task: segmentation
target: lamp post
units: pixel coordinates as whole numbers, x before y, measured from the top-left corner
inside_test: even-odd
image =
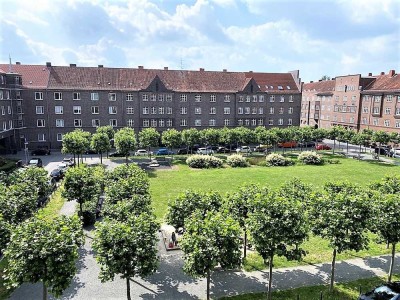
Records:
[[[25,143],[24,141],[25,149],[24,147],[25,157],[25,162],[27,166],[28,163],[28,146],[27,148],[28,142],[26,141],[26,137],[25,139]]]

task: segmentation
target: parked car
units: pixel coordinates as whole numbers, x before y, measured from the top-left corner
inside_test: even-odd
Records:
[[[57,181],[62,180],[60,179],[64,178],[64,174],[65,174],[64,170],[58,168],[53,170],[52,170],[50,174],[50,177],[53,179]]]
[[[63,161],[61,161],[69,166],[74,166],[75,164],[73,158],[63,158]]]
[[[259,145],[254,148],[254,152],[266,152],[264,151],[270,148],[272,148],[272,145],[267,145],[261,144]]]
[[[139,149],[133,154],[136,156],[148,156],[153,154],[153,152],[152,151],[148,151],[144,149]]]
[[[400,158],[400,148],[396,148],[398,149],[392,149],[392,154],[393,152],[392,157],[396,158]]]
[[[214,154],[214,152],[211,148],[207,148],[201,147],[203,148],[198,148],[197,152],[195,153],[199,154],[206,155]]]
[[[35,159],[30,159],[28,163],[28,167],[34,166],[38,167],[42,167],[43,165],[42,159],[40,158],[33,158]]]
[[[58,169],[60,170],[64,173],[66,172],[69,166],[65,163],[61,163],[58,165]]]
[[[177,153],[178,155],[182,155],[190,153],[190,150],[189,153],[187,148],[182,148],[178,150]]]
[[[51,177],[50,178],[48,181],[48,185],[50,186],[52,193],[57,187],[57,183],[55,179]]]
[[[374,153],[377,154],[379,153],[379,155],[389,155],[389,148],[381,147],[377,147],[374,149]]]
[[[310,147],[315,147],[316,145],[317,144],[313,141],[309,141],[307,142],[303,142],[299,143],[299,145],[297,146],[305,148]]]
[[[248,146],[242,146],[236,149],[237,154],[238,153],[248,153],[248,154],[252,152],[250,147]]]
[[[216,151],[218,153],[230,153],[230,149],[229,149],[225,147],[218,147]]]
[[[125,155],[119,152],[112,152],[114,153],[110,153],[109,156],[110,157],[125,157]],[[129,157],[129,154],[128,155]]]
[[[46,147],[42,147],[38,148],[32,151],[31,154],[32,156],[41,155],[50,155],[51,153],[51,151]]]
[[[329,145],[322,143],[318,144],[315,146],[316,151],[317,150],[330,150],[332,149]]]
[[[97,154],[97,151],[92,149],[87,149],[85,152],[85,154]]]
[[[293,141],[285,141],[287,142],[278,143],[278,147],[281,148],[293,148],[297,147],[297,142]]]
[[[175,153],[165,148],[160,148],[156,153],[156,155],[172,155]]]
[[[385,300],[400,300],[400,281],[395,281],[397,282],[389,282],[373,289],[373,290],[362,295],[357,299],[361,300],[376,300],[380,299]]]

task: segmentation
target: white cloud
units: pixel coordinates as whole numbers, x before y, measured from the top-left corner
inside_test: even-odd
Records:
[[[359,23],[364,23],[373,22],[374,19],[381,16],[389,18],[393,21],[400,22],[400,2],[397,0],[340,0],[339,3],[343,8],[344,11],[348,13],[352,21]]]

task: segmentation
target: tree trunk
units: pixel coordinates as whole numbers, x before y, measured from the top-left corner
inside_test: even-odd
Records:
[[[363,146],[359,145],[359,154],[361,155],[362,148],[361,147]]]
[[[125,156],[125,162],[127,166],[128,164],[128,156]]]
[[[333,155],[335,153],[335,149],[336,141],[334,138],[333,150],[332,148],[333,152],[332,151]]]
[[[127,279],[126,277],[127,291],[127,299],[130,300],[131,300],[130,287],[130,281],[129,276]]]
[[[273,262],[273,255],[274,257],[273,253],[270,257],[269,266],[269,272],[268,287],[268,291],[267,300],[271,300],[272,298],[272,278]]]
[[[100,157],[101,163],[102,165],[102,152],[100,152]]]
[[[349,143],[347,140],[346,144],[346,148],[348,148],[346,150],[348,155],[349,149]]]
[[[333,256],[331,268],[331,274],[330,289],[331,293],[333,291],[334,281],[335,266],[336,254],[336,247],[333,252]]]
[[[74,153],[74,166],[76,163],[76,155]]]
[[[83,205],[81,201],[79,202],[80,208],[80,217],[81,221],[83,218],[83,206],[82,208]]]
[[[77,159],[78,167],[80,166],[79,155],[78,153]],[[75,156],[75,155],[74,154],[74,156]]]
[[[207,274],[207,300],[211,299],[210,298],[210,272],[208,269]]]
[[[243,257],[245,260],[246,256],[247,240],[247,232],[245,227],[244,234],[244,255]]]
[[[396,244],[394,243],[392,243],[392,251],[391,262],[389,271],[388,282],[391,282],[392,278],[393,269],[394,265],[395,255],[395,250]]]
[[[47,300],[47,288],[43,280],[42,284],[43,292],[43,300]]]

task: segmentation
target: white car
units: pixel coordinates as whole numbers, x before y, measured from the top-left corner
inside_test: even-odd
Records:
[[[396,148],[398,149],[392,149],[393,153],[393,157],[396,158],[400,158],[400,148]]]
[[[61,163],[58,165],[58,169],[59,169],[63,172],[65,173],[69,166],[67,166],[69,165],[65,163]]]
[[[214,154],[214,151],[212,149],[206,148],[198,148],[197,153],[197,154],[201,154],[206,155]]]
[[[238,153],[250,153],[252,152],[250,147],[248,146],[242,146],[236,149],[237,154]]]
[[[140,149],[138,150],[133,154],[136,156],[148,156],[153,154],[154,153],[150,151],[150,152],[144,149]]]

